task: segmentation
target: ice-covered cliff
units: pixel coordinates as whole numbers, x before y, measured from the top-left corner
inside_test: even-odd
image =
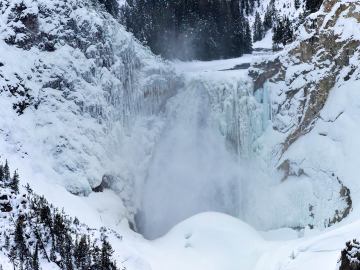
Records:
[[[123,201],[130,201],[128,190],[134,186],[137,177],[141,177],[151,154],[152,147],[161,128],[161,116],[164,104],[168,98],[174,95],[181,84],[169,65],[153,55],[143,47],[108,13],[99,1],[18,1],[2,1],[0,5],[1,31],[0,45],[2,53],[0,58],[1,96],[1,144],[2,154],[12,160],[16,160],[18,168],[29,171],[29,175],[36,174],[42,175],[46,181],[64,186],[69,192],[82,196],[86,196],[93,191],[112,186],[118,193],[124,193]]]
[[[354,206],[356,209],[356,174],[356,153],[358,148],[356,140],[350,138],[358,132],[353,128],[357,121],[357,98],[354,92],[358,85],[359,41],[359,1],[324,1],[320,10],[308,17],[297,32],[296,41],[279,54],[274,56],[272,60],[254,65],[250,73],[255,82],[255,89],[265,89],[269,90],[272,107],[272,128],[261,141],[264,142],[272,140],[273,147],[269,147],[262,155],[266,156],[271,155],[273,166],[277,167],[283,174],[281,178],[286,191],[281,194],[286,197],[285,205],[295,205],[287,214],[289,224],[304,226],[330,226],[346,217]],[[290,218],[299,215],[304,218]]]

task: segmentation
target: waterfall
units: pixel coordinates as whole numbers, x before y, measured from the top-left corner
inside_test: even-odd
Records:
[[[154,238],[159,237],[180,221],[197,213],[207,211],[217,211],[227,213],[239,217],[243,215],[241,208],[242,192],[242,186],[248,175],[244,166],[245,159],[249,159],[252,154],[252,143],[262,132],[264,125],[263,106],[252,94],[252,83],[240,80],[234,84],[228,85],[213,83],[197,78],[190,80],[178,94],[168,102],[166,109],[166,125],[157,145],[151,161],[143,191],[141,209],[137,216],[137,223],[140,231],[148,238]]]

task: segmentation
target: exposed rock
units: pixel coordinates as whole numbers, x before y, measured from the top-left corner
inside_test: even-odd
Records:
[[[278,165],[278,170],[281,170],[284,174],[281,180],[282,182],[286,180],[288,177],[293,176],[299,177],[303,175],[306,175],[303,169],[296,164],[295,161],[293,164],[290,160],[286,159],[279,167]]]
[[[360,243],[355,239],[353,239],[353,240],[346,243],[346,247],[342,250],[340,259],[339,260],[339,270],[359,270],[360,268]]]
[[[339,0],[328,0],[324,2],[323,8],[326,13],[322,13],[316,17],[309,16],[305,22],[303,28],[310,36],[291,46],[285,55],[281,55],[272,61],[258,64],[253,67],[249,73],[254,81],[254,90],[261,89],[266,81],[273,82],[285,81],[285,87],[281,94],[284,95],[284,100],[279,104],[275,112],[275,118],[288,114],[292,121],[278,125],[282,120],[275,119],[275,124],[274,128],[288,134],[287,138],[283,144],[282,149],[282,153],[286,152],[291,145],[299,138],[312,130],[314,124],[319,117],[320,112],[326,103],[329,93],[339,79],[349,80],[351,76],[355,73],[357,67],[353,67],[350,71],[344,78],[340,78],[341,72],[345,67],[349,66],[351,58],[356,56],[359,51],[360,45],[360,41],[356,39],[342,39],[339,37],[340,33],[335,26],[341,17],[347,17],[356,18],[360,22],[360,14],[356,7],[356,2],[350,2],[338,4]],[[296,73],[292,73],[296,66],[300,67]],[[298,80],[304,81],[299,85]],[[291,115],[289,108],[293,108]]]
[[[284,80],[284,71],[283,66],[278,58],[276,60],[258,64],[255,65],[249,72],[250,77],[252,77],[254,81],[254,91],[255,91],[263,87],[265,82],[271,79],[271,80],[275,82],[279,80]]]
[[[340,210],[335,210],[335,213],[333,218],[329,220],[328,226],[330,227],[331,226],[341,221],[348,216],[352,209],[352,201],[350,191],[350,189],[343,184],[341,180],[337,177],[336,178],[341,187],[340,192],[339,190],[340,198],[346,203],[346,207],[344,209]]]

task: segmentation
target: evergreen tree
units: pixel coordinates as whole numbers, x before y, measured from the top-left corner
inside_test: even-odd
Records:
[[[92,264],[91,268],[92,270],[96,270],[101,269],[101,251],[99,247],[97,245],[93,244],[91,251],[92,259]]]
[[[253,28],[253,40],[254,42],[262,40],[264,36],[264,33],[263,24],[261,20],[260,15],[258,12],[256,12],[254,25]]]
[[[57,262],[57,260],[55,246],[54,241],[55,243],[54,238],[52,234],[52,236],[53,240],[51,245],[50,254],[50,260],[54,262]]]
[[[12,178],[9,183],[9,188],[11,188],[17,195],[19,192],[19,174],[15,171]]]
[[[294,5],[296,9],[299,9],[301,4],[300,0],[294,0]]]
[[[28,256],[28,252],[27,247],[25,241],[23,229],[24,224],[23,223],[23,219],[20,215],[17,221],[14,235],[14,239],[15,247],[20,264],[22,266]]]
[[[64,253],[60,255],[62,255],[64,265],[66,270],[72,270],[74,269],[73,254],[73,248],[72,239],[70,235],[70,234],[67,233],[65,236],[65,243],[63,244],[64,246]]]
[[[247,19],[246,18],[243,22],[242,26],[244,30],[244,53],[251,53],[253,49],[252,44],[252,39],[251,34],[250,25]]]
[[[271,0],[270,3],[267,8],[264,18],[263,27],[265,32],[273,28],[273,25],[274,17],[276,17],[276,13],[274,0]]]
[[[116,269],[116,267],[113,262],[111,258],[114,252],[109,242],[108,242],[104,237],[102,241],[101,256],[101,269],[104,270],[112,270]]]
[[[8,182],[10,179],[10,170],[7,159],[4,166],[4,181]]]
[[[89,269],[91,263],[89,255],[90,251],[90,247],[89,246],[85,235],[82,235],[80,239],[79,243],[76,244],[74,254],[75,259],[75,263],[78,269]]]
[[[289,19],[288,17],[285,17],[283,24],[283,33],[282,42],[284,46],[287,44],[291,43],[293,40],[293,36],[294,36],[292,24]]]
[[[291,43],[293,40],[293,34],[294,36],[292,24],[289,19],[286,17],[282,19],[278,19],[275,24],[274,30],[273,41],[273,46],[274,50],[279,48],[279,44],[281,44],[284,46],[287,44]]]
[[[4,187],[3,180],[4,182],[4,169],[3,165],[0,165],[0,183],[1,181],[0,186]]]
[[[6,233],[4,237],[6,238],[5,239],[4,248],[7,250],[9,250],[10,246],[10,238]]]
[[[18,259],[17,261],[18,256],[17,255],[17,251],[15,246],[14,246],[12,247],[11,247],[9,252],[8,257],[11,262],[13,265],[14,269],[17,269],[18,263]]]
[[[33,194],[33,191],[28,182],[25,187],[26,191],[29,195]]]
[[[50,228],[52,228],[52,224],[51,211],[49,206],[45,203],[44,203],[40,205],[39,210],[40,221],[46,225]],[[40,201],[42,197],[43,198],[42,196],[40,199]]]
[[[38,241],[36,244],[34,253],[32,257],[32,266],[33,270],[38,270],[40,269],[39,262],[38,247],[39,246]]]
[[[273,49],[275,50],[279,48],[279,44],[283,43],[282,42],[282,39],[284,30],[283,28],[283,24],[281,20],[277,20],[275,23],[275,25],[273,31]]]

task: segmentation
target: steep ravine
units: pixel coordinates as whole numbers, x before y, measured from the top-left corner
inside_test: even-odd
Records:
[[[149,50],[140,45],[97,1],[89,3],[81,0],[61,1],[22,1],[18,0],[1,3],[1,49],[8,54],[0,56],[1,110],[3,118],[0,124],[1,148],[6,156],[29,176],[42,175],[35,187],[45,194],[50,191],[42,188],[46,183],[70,191],[72,200],[85,202],[105,225],[115,227],[122,221],[136,222],[135,227],[149,237],[158,237],[179,221],[201,211],[210,210],[221,211],[242,219],[259,229],[296,228],[323,228],[340,221],[349,214],[353,202],[350,192],[357,185],[346,172],[347,166],[337,167],[322,163],[314,152],[301,152],[297,143],[305,142],[312,131],[327,139],[329,132],[316,131],[318,121],[329,123],[349,114],[322,115],[332,90],[357,80],[359,56],[357,34],[346,31],[344,20],[358,27],[358,1],[326,1],[318,14],[311,15],[300,28],[295,42],[280,53],[258,56],[253,55],[221,64],[213,71],[179,72],[177,66],[151,54]],[[343,155],[332,159],[346,160]],[[338,150],[339,145],[331,145]]]

